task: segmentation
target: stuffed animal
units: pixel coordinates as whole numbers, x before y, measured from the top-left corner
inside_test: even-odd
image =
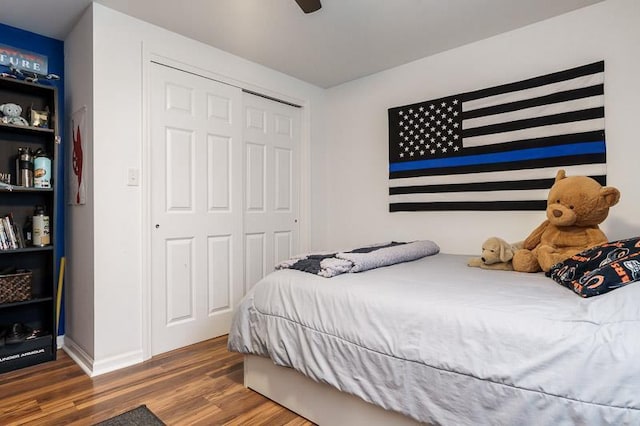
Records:
[[[552,266],[584,250],[608,241],[606,235],[600,230],[599,226],[606,218],[611,207],[618,203],[620,196],[619,190],[613,187],[603,187],[594,179],[584,176],[578,176],[566,177],[564,170],[558,170],[554,184],[549,191],[546,213],[547,219],[533,231],[525,240],[522,249],[516,251],[512,262],[515,271],[528,272],[549,271]]]
[[[483,269],[500,270],[513,270],[512,259],[515,251],[521,247],[522,243],[511,244],[500,238],[496,237],[491,237],[482,244],[482,256],[469,259],[468,266],[475,267],[479,267]]]
[[[11,124],[25,126],[29,125],[26,119],[21,116],[22,111],[22,107],[16,104],[12,103],[8,103],[0,105],[0,112],[4,115],[1,119],[3,123],[7,124]]]

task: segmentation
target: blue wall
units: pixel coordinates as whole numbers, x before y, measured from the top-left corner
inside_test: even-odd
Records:
[[[58,88],[58,109],[57,113],[59,134],[63,138],[58,154],[58,173],[56,177],[56,183],[58,194],[56,207],[57,211],[54,218],[54,230],[57,258],[55,269],[55,276],[57,281],[60,257],[64,256],[64,249],[65,245],[64,238],[64,224],[65,188],[64,179],[66,143],[64,134],[65,129],[64,84],[64,45],[63,41],[58,40],[9,26],[0,23],[0,44],[26,50],[47,56],[48,60],[48,72],[61,76],[60,80],[49,82]],[[59,335],[64,335],[64,305],[60,317]],[[6,71],[1,65],[2,72]]]

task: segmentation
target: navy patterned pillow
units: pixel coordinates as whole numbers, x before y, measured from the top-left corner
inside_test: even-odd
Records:
[[[640,236],[628,239],[615,241],[594,247],[577,254],[568,259],[553,266],[546,274],[561,285],[571,289],[576,293],[585,298],[606,293],[630,283],[640,280]]]

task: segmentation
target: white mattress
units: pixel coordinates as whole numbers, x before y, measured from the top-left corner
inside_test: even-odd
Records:
[[[583,299],[543,275],[484,270],[466,267],[467,256],[440,254],[419,260],[356,274],[346,274],[328,279],[293,270],[276,271],[257,283],[238,308],[229,337],[229,350],[269,357],[278,365],[291,367],[308,376],[385,408],[401,412],[420,421],[438,424],[556,424],[640,424],[640,284],[632,284],[599,297]]]

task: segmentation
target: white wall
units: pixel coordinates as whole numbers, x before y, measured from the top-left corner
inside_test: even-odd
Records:
[[[525,238],[544,218],[544,212],[420,212],[388,213],[388,139],[387,112],[389,108],[519,80],[605,59],[605,95],[608,183],[622,191],[621,203],[613,208],[602,227],[611,240],[640,234],[640,188],[635,177],[640,150],[637,135],[637,124],[640,117],[640,104],[637,100],[640,89],[640,54],[640,3],[636,0],[609,0],[552,19],[420,60],[330,89],[327,95],[327,164],[324,177],[328,191],[320,216],[328,232],[325,240],[316,242],[320,247],[342,247],[387,240],[434,239],[446,253],[475,254],[488,236],[497,235],[513,241]]]
[[[145,120],[145,76],[148,58],[162,56],[186,67],[259,92],[304,105],[303,115],[305,122],[302,137],[307,143],[322,140],[323,131],[322,120],[324,90],[235,56],[125,15],[95,3],[92,7],[93,100],[90,110],[93,120],[93,181],[89,190],[93,195],[93,227],[80,233],[75,231],[70,239],[76,246],[83,237],[93,249],[93,318],[87,313],[83,319],[76,316],[68,318],[69,330],[79,330],[81,321],[93,322],[93,350],[89,343],[81,345],[92,358],[88,367],[92,374],[99,374],[142,360],[145,327],[144,302],[146,246],[143,226],[147,225],[145,206],[145,180],[140,187],[127,186],[127,169],[132,168],[141,169],[141,176],[146,176],[144,150]],[[305,191],[301,226],[308,227],[310,210],[308,200],[309,174],[303,169]],[[70,50],[77,46],[83,51],[87,50],[79,39],[85,32],[83,19],[70,37]],[[86,88],[70,79],[68,86],[70,93],[75,93],[77,87],[83,94]],[[308,246],[310,238],[304,227],[300,233],[307,238],[300,243]],[[67,287],[84,286],[74,279]],[[308,149],[302,155],[309,157],[316,154]],[[70,336],[73,341],[85,338],[75,334]],[[84,300],[71,301],[84,304]]]
[[[93,286],[94,268],[93,230],[94,226],[93,155],[92,144],[88,143],[84,154],[85,162],[83,166],[85,172],[84,179],[87,190],[86,204],[75,206],[67,205],[65,209],[65,229],[67,233],[65,252],[66,259],[65,278],[65,312],[66,316],[65,327],[65,345],[75,347],[75,353],[86,359],[92,359],[94,355],[94,290]],[[65,41],[65,69],[66,81],[72,84],[65,84],[66,125],[69,125],[72,114],[85,106],[89,107],[93,104],[92,79],[93,74],[92,47],[92,14],[88,11],[81,18],[72,32]],[[60,155],[68,155],[72,143],[70,126],[64,130],[69,139],[64,143],[68,151]],[[89,142],[88,137],[92,132],[93,125],[91,115],[87,114],[87,125],[88,135],[84,135],[85,141]],[[67,171],[67,179],[74,174]],[[67,156],[66,165],[72,164]]]

